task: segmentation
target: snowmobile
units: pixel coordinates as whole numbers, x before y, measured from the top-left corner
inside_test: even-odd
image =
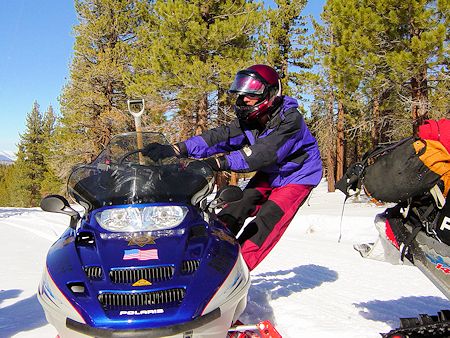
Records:
[[[370,197],[377,196],[376,200],[394,203],[375,218],[375,226],[379,234],[378,239],[372,243],[355,244],[354,247],[362,257],[397,264],[414,265],[450,300],[450,194],[445,198],[443,194],[445,188],[442,181],[438,180],[429,190],[423,189],[415,180],[419,182],[427,176],[427,169],[422,166],[420,171],[414,169],[408,173],[397,168],[406,165],[392,163],[399,154],[392,151],[396,149],[403,155],[410,139],[405,139],[398,143],[378,148],[368,155],[360,162],[353,164],[347,171],[342,179],[336,183],[336,188],[345,193],[347,198],[364,192]],[[440,310],[436,315],[421,314],[416,318],[401,318],[399,328],[380,334],[385,338],[450,337],[450,309]],[[405,175],[407,179],[417,184],[407,184],[403,182],[394,182],[389,188],[391,175],[390,170],[397,175]],[[375,182],[378,172],[384,181]],[[410,161],[409,166],[412,161],[409,157],[405,162]],[[385,156],[380,160],[376,157]]]
[[[219,190],[213,199],[210,198],[214,185],[214,175],[210,167],[202,161],[172,158],[154,161],[144,157],[136,145],[139,137],[141,145],[155,142],[167,144],[167,140],[159,133],[132,133],[116,135],[93,162],[74,167],[68,180],[68,195],[84,209],[82,217],[63,196],[51,195],[42,200],[41,207],[44,211],[62,213],[70,216],[70,225],[49,250],[43,275],[38,290],[38,298],[48,322],[56,328],[60,337],[226,337],[247,337],[243,330],[253,330],[267,338],[273,327],[265,322],[255,328],[235,326],[228,332],[244,310],[250,285],[249,271],[241,255],[238,242],[216,217],[214,210],[224,204],[242,198],[242,192],[239,188],[230,186]]]
[[[434,199],[426,193],[421,199],[412,199],[405,203],[400,203],[376,216],[375,225],[379,233],[378,241],[361,249],[358,245],[354,248],[359,251],[362,257],[382,260],[394,264],[413,264],[450,300],[450,244],[441,234],[443,228],[449,225],[449,217],[442,215],[443,211],[437,208]],[[416,318],[400,318],[400,327],[382,335],[384,338],[421,337],[450,337],[450,309],[440,310],[436,315],[421,314]]]

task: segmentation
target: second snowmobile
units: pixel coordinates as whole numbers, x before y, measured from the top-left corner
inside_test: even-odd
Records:
[[[361,162],[356,163],[349,168],[343,178],[335,186],[349,196],[360,192],[364,189],[368,195],[384,202],[396,203],[395,205],[376,217],[375,224],[379,234],[378,239],[372,243],[355,244],[355,249],[364,257],[388,262],[392,264],[408,264],[416,266],[450,300],[450,195],[443,196],[448,191],[438,173],[447,175],[450,171],[449,153],[438,144],[440,150],[433,153],[433,171],[418,160],[428,146],[428,150],[433,147],[427,141],[408,138],[394,144],[377,148],[366,156]],[[386,338],[431,337],[450,337],[450,309],[445,309],[434,315],[421,314],[416,318],[400,318],[401,327],[381,335]],[[412,147],[423,144],[427,145],[418,151]],[[439,170],[434,169],[439,164]],[[439,156],[442,150],[443,156]]]

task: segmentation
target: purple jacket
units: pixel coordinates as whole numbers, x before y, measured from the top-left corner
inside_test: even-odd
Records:
[[[290,97],[284,96],[282,106],[273,114],[263,130],[259,130],[250,125],[235,119],[228,125],[215,128],[207,131],[200,135],[192,137],[178,145],[191,157],[203,158],[220,153],[225,153],[225,167],[230,170],[240,172],[260,171],[268,174],[271,186],[278,187],[290,184],[302,184],[315,186],[320,182],[322,175],[322,163],[316,139],[311,134],[297,108],[298,106],[297,100]]]

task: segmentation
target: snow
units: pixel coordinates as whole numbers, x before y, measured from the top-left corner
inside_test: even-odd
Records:
[[[4,150],[5,151],[0,151],[0,157],[5,158],[8,160],[13,161],[15,161],[17,157],[14,151]]]
[[[255,323],[261,320],[271,320],[283,337],[359,337],[380,337],[379,332],[388,332],[399,324],[398,317],[414,317],[421,313],[436,314],[440,309],[450,309],[450,301],[414,266],[392,265],[378,261],[363,259],[352,247],[354,243],[375,241],[377,234],[373,222],[375,215],[383,211],[387,206],[375,206],[364,199],[347,201],[341,224],[341,215],[344,198],[342,192],[327,193],[325,181],[313,191],[308,202],[303,205],[279,243],[266,258],[252,273],[252,282],[247,307],[240,320],[246,323]],[[48,248],[65,229],[68,223],[68,216],[43,212],[39,209],[0,208],[0,262],[2,269],[0,276],[0,337],[54,337],[57,331],[47,323],[36,297],[36,292]]]

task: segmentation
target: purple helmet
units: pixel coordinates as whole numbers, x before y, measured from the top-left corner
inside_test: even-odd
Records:
[[[238,95],[234,107],[237,117],[241,120],[249,121],[268,114],[272,112],[279,107],[282,101],[281,92],[281,81],[276,71],[270,66],[257,64],[238,72],[228,92],[233,93]],[[246,104],[244,100],[245,96],[259,99],[256,104],[251,106]]]

